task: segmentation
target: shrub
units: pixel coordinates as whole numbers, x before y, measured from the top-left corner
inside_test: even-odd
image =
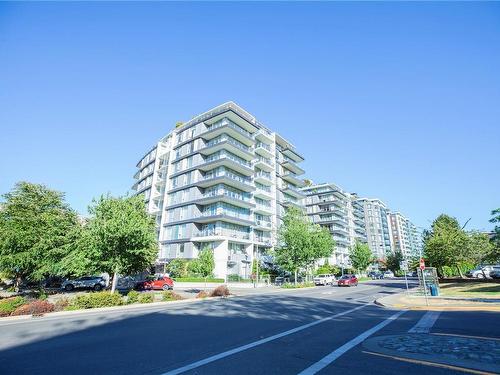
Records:
[[[3,317],[8,316],[12,313],[19,307],[25,304],[26,302],[25,298],[24,298],[20,296],[15,296],[17,297],[13,297],[0,300],[0,317]]]
[[[86,309],[103,307],[118,306],[123,304],[123,300],[120,294],[104,291],[102,292],[90,293],[78,296],[70,302],[69,309]]]
[[[196,296],[196,298],[207,298],[208,296],[208,294],[204,291],[200,291]]]
[[[36,300],[18,307],[11,315],[13,316],[22,315],[31,315],[29,314],[37,315],[46,313],[54,311],[55,305],[45,300]]]
[[[282,285],[282,288],[291,289],[296,288],[300,288],[313,287],[316,285],[312,282],[305,282],[303,283],[297,283],[296,285],[293,283],[286,283]]]
[[[152,303],[154,300],[154,294],[152,293],[143,293],[138,296],[138,302],[141,303]]]
[[[172,291],[164,291],[162,294],[162,300],[165,301],[181,300],[184,299],[183,297],[176,293]]]
[[[222,285],[220,286],[219,286],[212,291],[210,295],[211,297],[215,297],[219,296],[220,297],[224,297],[230,295],[229,289],[228,289],[226,285]]]
[[[181,278],[177,277],[179,278],[174,278],[174,281],[179,282],[202,282],[219,283],[223,283],[224,281],[224,279],[220,278],[213,278],[209,277],[205,279],[204,277],[183,277]]]
[[[130,304],[137,303],[139,300],[140,293],[138,291],[132,290],[128,292],[127,297],[127,303]]]
[[[62,298],[58,300],[57,300],[54,305],[54,311],[63,311],[69,306],[70,302],[68,298]]]

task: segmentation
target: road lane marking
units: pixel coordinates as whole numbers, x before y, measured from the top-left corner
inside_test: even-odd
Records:
[[[438,318],[441,313],[441,311],[427,311],[422,317],[408,332],[409,333],[429,333],[432,327]]]
[[[423,365],[442,368],[458,371],[475,374],[484,375],[496,375],[494,373],[478,370],[451,365],[434,362],[427,361],[414,359],[395,356],[385,354],[366,351],[363,351],[363,353],[392,359],[405,362]]]
[[[312,365],[299,373],[298,375],[311,375],[315,374],[332,363],[338,358],[351,349],[361,343],[367,338],[374,333],[380,330],[406,312],[404,309],[389,317],[380,323],[349,341],[340,347],[321,359],[317,362]]]
[[[162,373],[161,375],[176,375],[205,365],[218,360],[232,355],[255,347],[269,342],[295,333],[317,325],[344,315],[346,315],[369,305],[365,304],[349,310],[327,317],[315,321],[268,337],[260,340],[255,341],[245,345],[214,355],[179,368]]]

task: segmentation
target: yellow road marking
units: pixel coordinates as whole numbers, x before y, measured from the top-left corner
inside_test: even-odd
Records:
[[[423,365],[448,369],[469,373],[473,374],[486,375],[497,375],[494,373],[477,370],[456,366],[445,364],[414,359],[401,357],[372,352],[366,351],[361,351],[364,353],[382,357],[389,358],[400,361],[418,364]]]

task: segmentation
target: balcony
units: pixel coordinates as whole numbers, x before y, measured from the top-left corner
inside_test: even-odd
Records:
[[[306,195],[299,189],[296,187],[292,185],[288,184],[284,184],[282,188],[281,189],[283,192],[288,194],[296,198],[301,199],[305,198]]]
[[[301,187],[305,186],[304,181],[299,178],[293,173],[286,173],[281,176],[283,180],[284,180],[296,186]]]
[[[202,212],[200,216],[192,220],[193,222],[200,223],[207,223],[215,221],[223,221],[236,224],[245,225],[252,225],[253,223],[251,216],[247,214],[240,213],[220,207],[215,210],[209,210]]]
[[[280,202],[283,206],[288,207],[292,206],[300,209],[303,210],[304,208],[299,202],[291,199],[285,198]]]
[[[262,220],[257,220],[256,218],[255,222],[257,229],[262,230],[271,231],[272,229],[272,224],[270,221]]]
[[[243,175],[248,176],[252,176],[254,172],[251,163],[245,160],[239,158],[223,150],[220,153],[207,157],[203,163],[197,166],[197,169],[204,171],[209,171],[218,167],[224,166],[229,168]]]
[[[246,195],[240,194],[224,189],[219,189],[215,191],[211,191],[207,193],[203,194],[201,198],[195,201],[196,203],[205,205],[218,202],[223,202],[227,203],[241,207],[248,208],[254,207],[255,205],[252,201],[250,195]]]
[[[216,152],[223,150],[227,150],[239,157],[249,161],[253,159],[254,155],[252,151],[252,148],[224,134],[207,142],[203,148],[199,149],[199,152],[204,155],[210,155]]]
[[[245,177],[240,176],[229,171],[218,171],[215,173],[209,173],[205,175],[202,179],[196,182],[196,185],[205,188],[216,185],[222,183],[236,188],[243,191],[248,192],[254,191],[255,187],[253,183],[251,178]]]
[[[272,192],[270,187],[268,186],[265,186],[261,187],[256,187],[256,189],[254,192],[254,197],[255,197],[266,200],[271,200],[272,198]]]
[[[290,147],[285,147],[285,148],[281,150],[282,154],[288,157],[294,161],[295,162],[301,162],[305,159],[292,148]]]
[[[227,118],[222,118],[224,119],[218,121],[211,125],[207,126],[207,130],[201,134],[200,134],[203,139],[209,140],[213,139],[225,133],[244,144],[248,146],[253,146],[254,140],[251,133]]]
[[[272,159],[267,158],[257,155],[257,157],[254,161],[254,166],[262,170],[269,172],[273,171],[274,167],[274,163],[270,160]]]
[[[268,215],[268,214],[272,213],[272,207],[271,205],[267,205],[256,203],[254,210],[255,213],[260,214],[264,214]]]
[[[254,148],[255,152],[267,158],[269,158],[273,157],[273,154],[271,148],[268,144],[259,141],[255,144]]]
[[[274,139],[272,133],[267,130],[263,128],[260,128],[255,134],[254,132],[254,137],[255,139],[265,143],[273,143],[274,141]]]
[[[260,245],[267,246],[271,247],[272,246],[272,242],[270,237],[262,236],[254,236],[254,241],[260,244]]]
[[[250,234],[245,232],[240,232],[228,230],[220,228],[214,228],[216,229],[204,230],[200,231],[194,234],[192,240],[195,241],[208,241],[213,238],[213,239],[217,239],[221,237],[228,237],[232,240],[243,240],[246,244],[250,239]]]
[[[262,184],[267,186],[271,186],[272,184],[272,180],[271,173],[263,171],[259,171],[261,172],[256,172],[254,175],[254,181],[255,181]]]
[[[281,164],[283,167],[297,175],[301,175],[305,173],[305,171],[301,168],[291,159],[285,156],[284,156],[281,162]]]

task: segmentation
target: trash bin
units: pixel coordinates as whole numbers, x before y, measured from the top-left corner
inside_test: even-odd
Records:
[[[439,292],[437,286],[438,285],[432,284],[428,287],[430,288],[430,292],[431,296],[438,296],[439,294]]]

